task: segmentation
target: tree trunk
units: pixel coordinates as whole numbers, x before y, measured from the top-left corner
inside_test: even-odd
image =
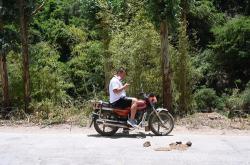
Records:
[[[0,71],[2,84],[3,100],[3,105],[4,109],[3,116],[7,115],[6,114],[10,109],[9,91],[8,82],[7,64],[6,61],[6,53],[3,49],[1,50],[0,51]],[[3,25],[2,14],[0,17],[0,31],[3,31]]]
[[[28,20],[27,15],[25,12],[25,1],[23,0],[19,0],[19,5],[20,19],[20,23],[21,41],[22,45],[23,63],[23,72],[24,90],[24,108],[26,112],[27,112],[30,100],[30,83],[29,66],[28,41]]]
[[[10,105],[9,98],[8,83],[8,75],[7,71],[6,56],[4,53],[5,52],[0,52],[3,54],[0,54],[0,65],[1,77],[2,83],[3,99],[3,106],[5,110],[9,110],[8,109]]]
[[[192,96],[191,81],[190,74],[190,70],[191,66],[190,65],[190,61],[188,53],[189,46],[188,42],[187,29],[187,18],[188,4],[187,0],[182,0],[181,3],[181,9],[182,7],[181,16],[181,21],[179,35],[179,46],[180,58],[179,75],[178,73],[179,77],[180,80],[178,85],[177,83],[177,87],[179,84],[180,96],[179,101],[179,105],[180,109],[179,112],[181,116],[187,115],[189,111],[191,106]]]
[[[112,64],[111,54],[109,50],[110,40],[111,42],[110,30],[111,26],[106,19],[107,18],[102,18],[101,24],[102,30],[102,40],[104,48],[104,72],[105,80],[104,84],[105,92],[106,95],[109,95],[109,83],[112,76],[113,62]],[[103,9],[104,11],[105,13],[107,9]]]
[[[160,28],[161,46],[162,70],[162,74],[163,92],[163,104],[167,109],[171,111],[172,109],[172,98],[171,81],[171,72],[170,63],[170,59],[168,51],[168,45],[169,47],[168,38],[168,25],[166,21],[162,21],[160,24]]]
[[[179,81],[177,85],[180,93],[179,102],[179,112],[181,116],[183,116],[187,114],[188,112],[190,101],[189,103],[190,98],[189,91],[190,90],[188,84],[188,77],[190,70],[189,66],[188,65],[189,60],[188,57],[188,41],[186,33],[186,22],[183,20],[180,25],[179,38],[179,50],[180,54],[179,55],[179,63],[180,63],[178,67],[179,70],[177,71],[178,73]]]
[[[105,81],[105,92],[108,96],[109,92],[109,82],[112,76],[111,74],[112,74],[111,72],[113,68],[113,64],[111,60],[111,55],[109,51],[109,47],[110,39],[108,38],[104,40],[104,46],[105,52],[104,59],[105,57],[104,61],[104,65]]]
[[[189,5],[187,1],[188,0],[181,0],[181,4],[180,4],[182,9],[181,12],[181,20],[186,27],[187,25],[187,13],[189,9]]]

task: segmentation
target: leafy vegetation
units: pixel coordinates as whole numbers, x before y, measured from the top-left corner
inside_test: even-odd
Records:
[[[19,109],[19,112],[29,112],[35,121],[48,120],[52,123],[65,122],[71,116],[77,114],[82,115],[82,111],[88,111],[87,104],[90,99],[108,99],[107,86],[116,67],[123,66],[128,69],[128,75],[125,81],[131,84],[127,95],[138,96],[142,89],[146,92],[153,92],[159,94],[159,106],[168,107],[174,115],[182,116],[199,111],[218,111],[226,114],[233,110],[239,110],[245,112],[250,112],[250,89],[249,85],[250,77],[250,27],[249,4],[246,0],[241,3],[230,1],[188,0],[171,1],[167,0],[158,2],[149,0],[140,0],[136,1],[128,0],[48,0],[44,1],[38,0],[22,0],[23,5],[11,0],[1,3],[1,36],[0,40],[1,46],[0,56],[1,86],[0,94],[1,98],[0,106],[4,116]],[[28,63],[23,60],[28,58]]]

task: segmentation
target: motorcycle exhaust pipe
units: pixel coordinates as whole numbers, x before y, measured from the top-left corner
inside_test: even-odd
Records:
[[[103,120],[99,119],[97,119],[97,123],[102,124],[105,126],[115,127],[122,128],[129,128],[129,126],[127,124],[123,123],[110,120],[108,121]]]
[[[119,124],[126,125],[127,123],[128,122],[119,121],[104,119],[97,119],[97,122],[106,123]]]

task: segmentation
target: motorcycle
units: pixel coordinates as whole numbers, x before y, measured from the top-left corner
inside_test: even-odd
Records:
[[[143,98],[138,101],[137,107],[137,111],[135,119],[137,120],[138,127],[145,128],[145,131],[152,131],[155,135],[160,136],[168,135],[172,131],[174,127],[174,120],[172,116],[167,109],[163,108],[155,108],[155,103],[157,103],[157,97],[153,94],[148,94],[142,93]],[[123,128],[125,130],[133,130],[134,128],[127,124],[128,117],[130,116],[130,107],[124,109],[114,108],[110,103],[102,101],[93,101],[92,104],[93,105],[92,120],[90,126],[94,125],[95,130],[101,135],[106,136],[112,136],[117,132],[119,128]]]

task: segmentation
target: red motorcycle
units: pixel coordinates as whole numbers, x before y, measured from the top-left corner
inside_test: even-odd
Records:
[[[143,128],[144,127],[146,131],[152,131],[156,135],[167,135],[173,130],[174,126],[174,120],[172,116],[167,109],[161,108],[155,108],[155,104],[157,100],[156,96],[152,94],[147,95],[143,92],[143,99],[139,100],[138,108],[135,118],[139,127]],[[130,107],[124,109],[120,109],[113,107],[110,103],[102,101],[93,101],[93,108],[92,119],[90,127],[94,124],[95,129],[100,135],[107,136],[111,136],[115,134],[120,127],[126,130],[134,129],[129,125],[127,123],[128,118],[130,115]]]

